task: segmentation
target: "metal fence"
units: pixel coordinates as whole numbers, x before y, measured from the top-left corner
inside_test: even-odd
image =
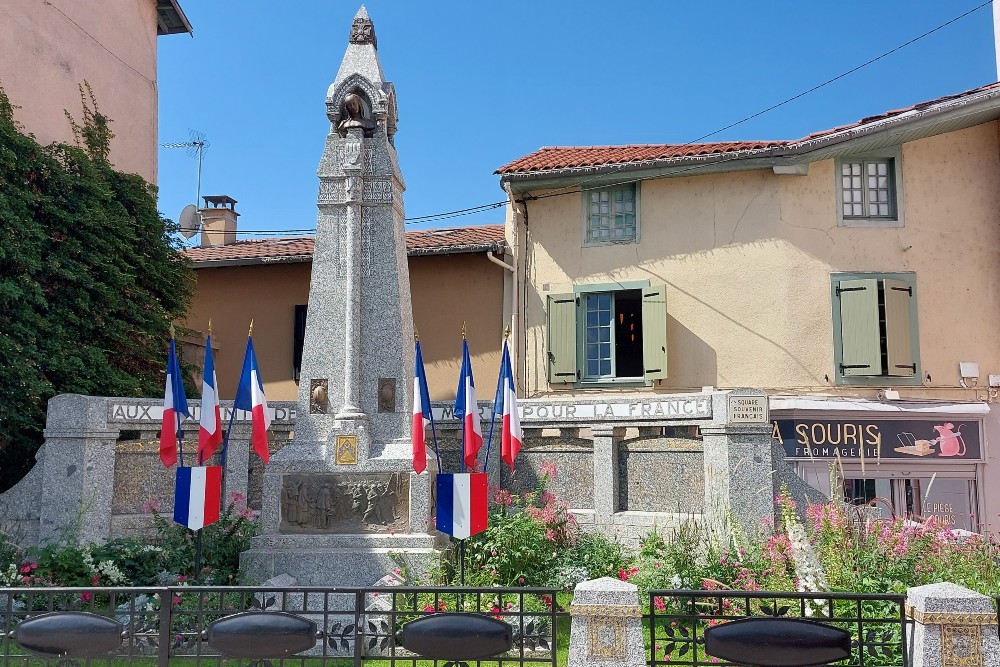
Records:
[[[372,588],[276,588],[175,586],[158,588],[0,588],[0,666],[39,667],[46,664],[121,667],[213,664],[227,667],[280,665],[299,666],[384,664],[401,666],[466,664],[556,666],[556,628],[565,615],[557,610],[555,589],[527,588],[503,589],[400,587]],[[470,623],[478,624],[474,641],[467,636]]]
[[[649,592],[647,624],[650,667],[673,665],[717,667],[736,664],[783,665],[847,665],[859,667],[908,666],[907,643],[908,620],[905,614],[905,595],[818,593],[778,593],[770,592],[657,590]]]

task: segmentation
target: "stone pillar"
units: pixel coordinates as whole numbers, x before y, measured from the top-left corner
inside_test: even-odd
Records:
[[[110,538],[115,465],[115,445],[120,430],[108,425],[108,399],[64,393],[49,400],[45,431],[44,455],[37,465],[43,465],[39,536],[40,543],[55,541],[65,537],[73,538],[81,544],[92,542],[101,543]]]
[[[608,577],[582,582],[576,586],[571,607],[571,634],[567,667],[588,667],[592,665],[603,667],[642,667],[646,664],[641,621],[642,612],[636,585]]]
[[[1000,665],[1000,639],[997,628],[997,614],[991,598],[960,586],[946,582],[910,588],[907,592],[906,613],[914,622],[910,644],[912,648],[911,667],[984,667]]]
[[[762,423],[733,423],[728,408],[729,394],[713,394],[713,412],[718,422],[701,427],[704,453],[704,513],[705,525],[712,533],[721,537],[729,534],[732,522],[737,522],[745,534],[755,534],[762,520],[774,518],[774,503],[772,483],[773,465],[772,457],[771,428],[766,420]]]
[[[610,526],[613,514],[617,511],[619,498],[618,444],[624,434],[624,429],[603,425],[592,427],[593,445],[593,499],[596,523]]]

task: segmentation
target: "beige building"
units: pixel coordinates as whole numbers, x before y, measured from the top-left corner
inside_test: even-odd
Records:
[[[214,244],[186,250],[198,277],[196,294],[184,326],[189,330],[184,343],[201,349],[211,319],[214,358],[222,399],[233,399],[241,368],[249,322],[254,320],[253,338],[268,400],[296,401],[314,244],[312,236],[236,241],[236,214],[233,205],[203,209],[204,221],[203,240]],[[505,246],[503,225],[409,231],[406,235],[414,323],[420,338],[431,399],[454,400],[461,362],[461,333],[466,324],[472,364],[480,383],[491,388],[499,372],[504,316],[505,293],[510,294],[512,274],[504,265]],[[200,362],[203,351],[192,360]]]
[[[111,128],[117,138],[112,142],[110,159],[122,172],[135,173],[155,184],[157,175],[157,36],[193,31],[177,0],[4,0],[0,15],[0,84],[16,106],[15,117],[41,144],[75,141],[65,112],[81,123],[83,114],[79,87],[86,82],[91,86],[100,111],[113,121]]]
[[[859,502],[883,497],[897,515],[934,516],[957,527],[977,529],[1000,514],[1000,461],[992,443],[1000,443],[1000,420],[992,409],[1000,382],[1000,348],[994,340],[1000,320],[1000,83],[788,141],[669,145],[543,148],[497,170],[509,195],[507,237],[516,261],[516,362],[523,396],[592,395],[602,392],[663,393],[752,386],[768,391],[775,434],[802,477],[830,492],[830,463],[839,457],[843,471],[833,490]]]

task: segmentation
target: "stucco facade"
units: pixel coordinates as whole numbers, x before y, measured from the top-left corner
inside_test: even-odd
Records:
[[[995,85],[938,102],[934,116],[888,115],[816,138],[757,146],[727,145],[708,157],[680,147],[662,146],[669,158],[647,158],[652,147],[606,147],[609,155],[638,155],[630,159],[580,157],[581,153],[601,154],[601,147],[543,149],[498,170],[508,195],[507,235],[515,257],[522,315],[517,318],[517,350],[520,387],[526,397],[589,396],[611,393],[667,393],[756,386],[771,394],[771,416],[785,425],[824,420],[821,429],[888,415],[890,427],[906,425],[915,432],[971,418],[982,442],[980,462],[959,459],[946,440],[918,434],[919,450],[906,442],[878,443],[897,458],[864,461],[865,450],[840,462],[848,484],[877,485],[877,493],[913,503],[914,479],[953,495],[971,489],[962,527],[981,528],[1000,513],[1000,497],[988,490],[1000,484],[1000,462],[995,454],[1000,428],[987,376],[1000,373],[1000,352],[993,339],[1000,322],[1000,116]],[[587,377],[597,366],[588,367],[592,313],[588,294],[619,294],[645,286],[666,288],[666,378]],[[877,281],[903,279],[891,294],[907,291],[911,324],[903,339],[915,352],[909,370],[852,378],[845,321],[852,315],[841,307],[841,295],[856,289],[848,279]],[[897,209],[891,220],[859,221],[842,216],[842,164],[867,159],[873,152],[887,160]],[[592,192],[633,187],[636,210],[634,239],[588,244]],[[566,345],[558,339],[573,327],[556,321],[557,302],[572,310],[576,299],[577,372],[553,372]],[[830,492],[829,461],[798,461],[799,474]],[[880,290],[878,304],[885,364],[889,318]],[[959,362],[978,362],[978,380],[961,380]],[[952,504],[927,502],[922,514],[944,516]]]
[[[0,23],[0,84],[16,106],[15,117],[41,144],[75,141],[65,112],[81,123],[83,113],[79,87],[86,82],[91,86],[100,111],[113,121],[111,128],[116,135],[111,145],[110,160],[122,171],[138,174],[151,183],[157,180],[157,35],[175,31],[176,26],[163,23],[161,11],[186,24],[177,3],[164,0],[5,0]]]
[[[187,251],[195,260],[197,287],[190,311],[182,326],[190,332],[184,339],[192,363],[201,363],[205,333],[211,319],[214,360],[222,399],[233,399],[242,364],[249,322],[254,321],[253,338],[268,400],[295,401],[299,392],[294,373],[295,327],[296,306],[307,305],[311,272],[311,242],[298,256],[277,258],[266,255],[232,264],[210,258],[257,243],[252,241]],[[485,258],[486,252],[450,252],[446,245],[441,252],[418,254],[412,250],[408,260],[415,329],[420,337],[430,395],[433,400],[454,400],[461,362],[461,333],[465,323],[474,371],[484,397],[491,396],[499,370],[504,324],[504,294],[507,270]],[[440,230],[419,233],[422,240],[428,237],[448,239]],[[502,240],[502,228],[494,226],[496,238]],[[280,239],[273,247],[281,248]]]

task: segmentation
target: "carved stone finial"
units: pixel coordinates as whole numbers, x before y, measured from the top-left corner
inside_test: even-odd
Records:
[[[353,20],[349,40],[350,43],[364,44],[370,44],[377,49],[377,41],[373,24],[367,13],[363,5]]]

